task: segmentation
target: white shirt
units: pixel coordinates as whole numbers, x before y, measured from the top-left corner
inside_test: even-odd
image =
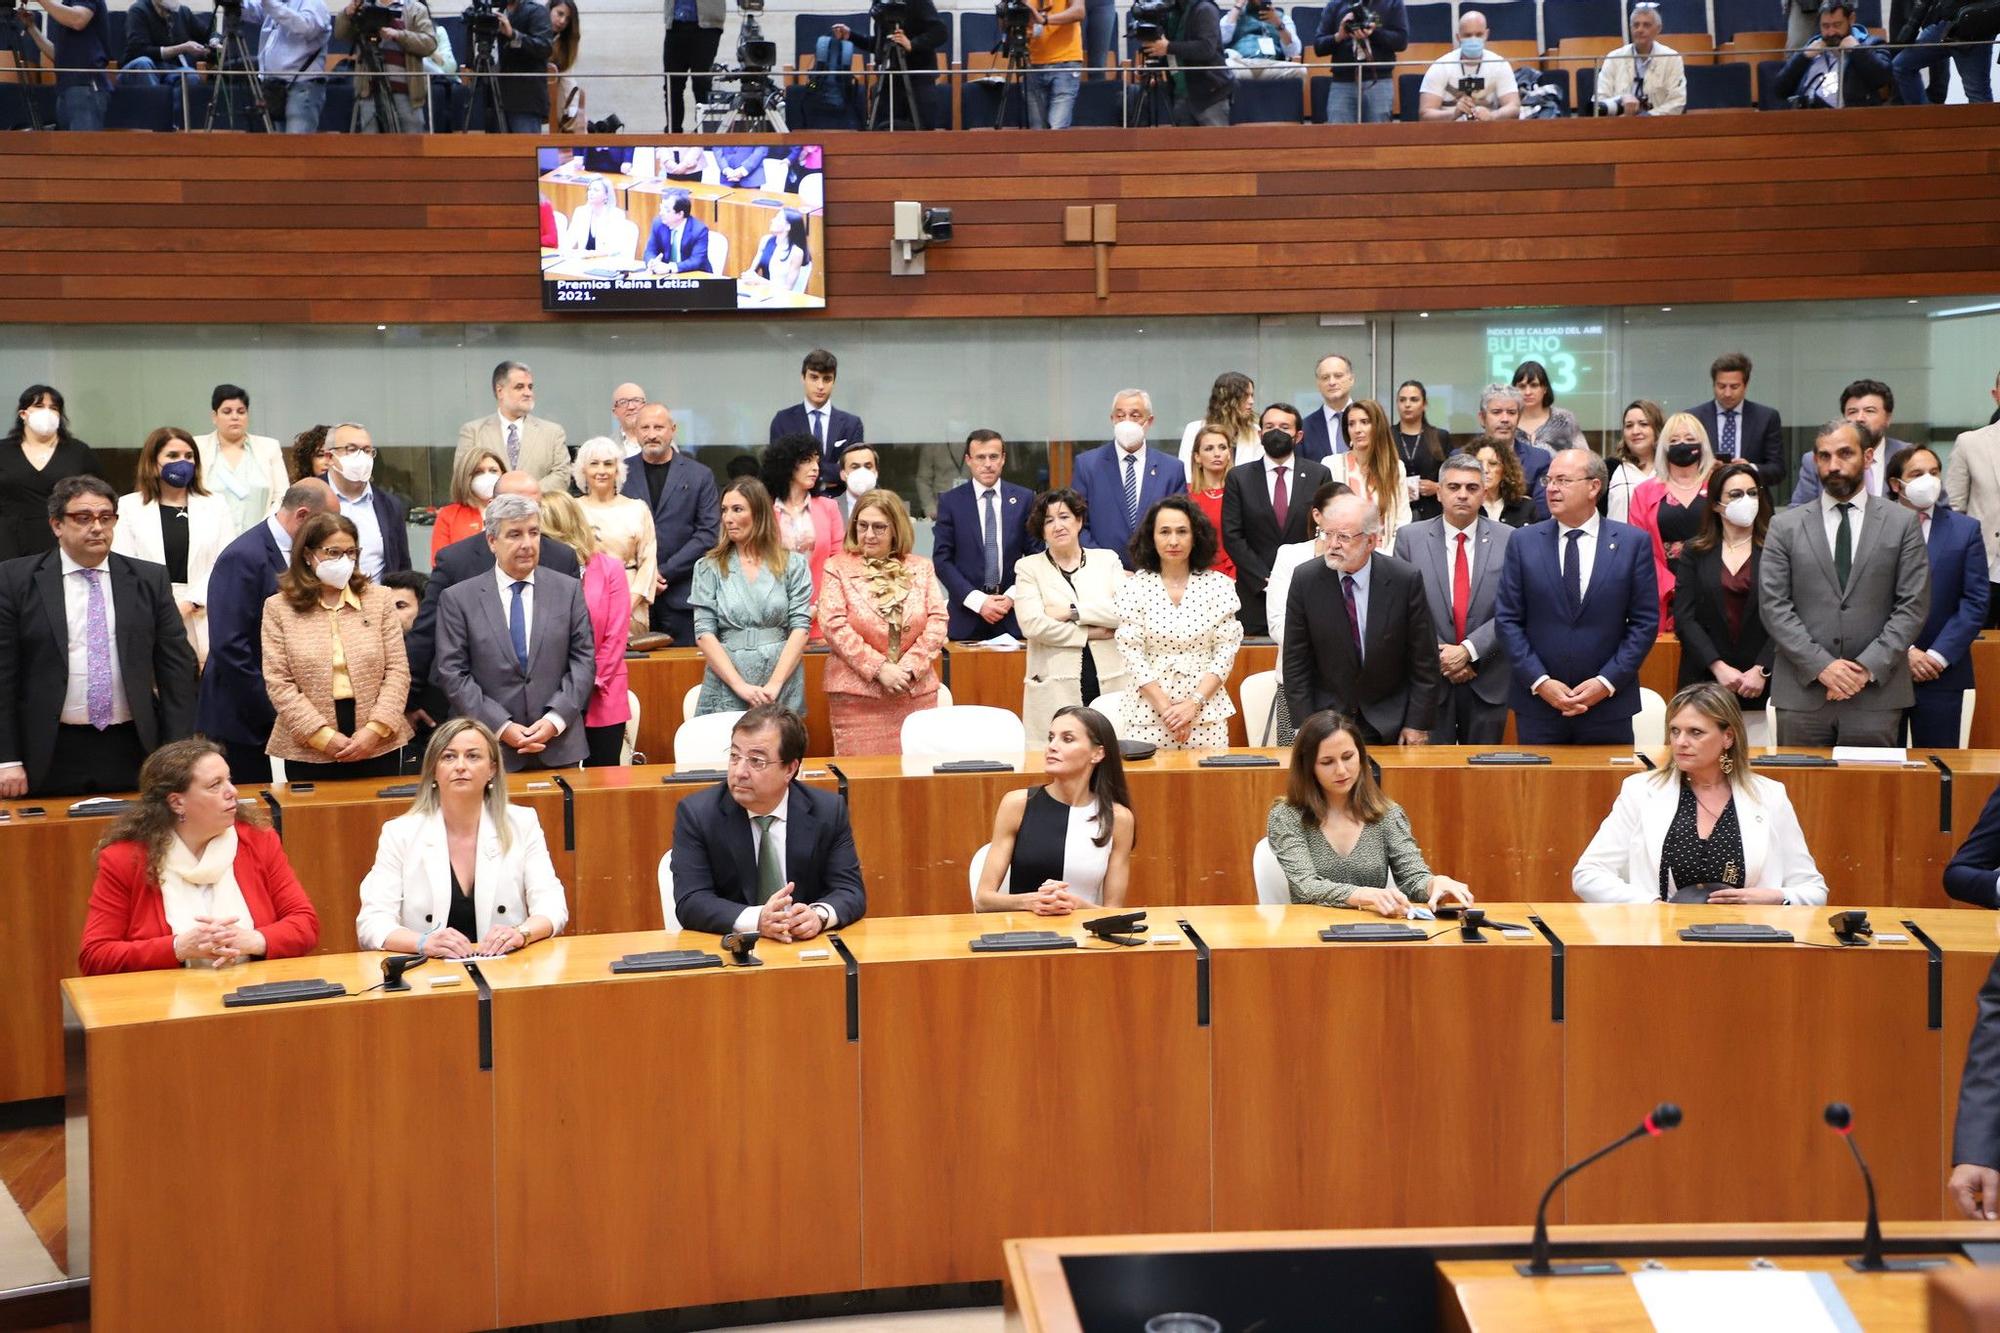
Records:
[[[1458,81],[1463,77],[1484,78],[1484,88],[1472,98],[1476,104],[1497,110],[1502,94],[1516,91],[1516,82],[1509,62],[1491,51],[1485,51],[1476,70],[1466,67],[1459,52],[1455,49],[1433,62],[1423,77],[1419,92],[1436,95],[1447,108],[1456,102]]]
[[[624,457],[628,460],[640,453],[642,447],[635,437],[621,432],[620,439]]]
[[[787,865],[789,786],[775,808],[768,813],[772,821],[770,829],[775,854],[779,861],[781,883],[790,882]],[[736,919],[733,928],[736,932],[757,933],[758,919],[762,909],[759,904],[744,907]],[[839,924],[834,910],[828,905],[818,902],[809,904],[822,918],[826,929],[833,929]],[[756,821],[762,817],[751,813],[753,858],[761,858],[763,838]]]
[[[277,520],[275,516],[269,516],[264,521],[266,526],[275,543],[280,554],[288,563],[293,545],[293,537]]]
[[[996,548],[1002,552],[1002,574],[1003,586],[1010,585],[1010,571],[1005,567],[1003,530],[998,530],[1005,502],[998,483],[985,488],[972,479],[969,483],[974,493],[975,510],[980,526],[982,565],[987,522],[986,495],[993,495],[993,522],[996,526],[994,537]],[[981,589],[969,589],[961,604],[976,615],[982,612],[987,596]]]
[[[1819,498],[1829,555],[1835,550],[1840,515],[1836,507],[1840,502],[1823,490]],[[1857,494],[1848,503],[1852,506],[1848,514],[1850,537],[1850,553],[1858,554],[1867,498],[1866,494]]]
[[[1357,652],[1365,661],[1365,641],[1369,612],[1369,594],[1372,559],[1351,575],[1341,569],[1333,553],[1329,551],[1324,558],[1328,567],[1342,583],[1343,600],[1344,604],[1345,580],[1351,578],[1353,582],[1356,623],[1360,636]]]
[[[1323,404],[1321,414],[1325,421],[1332,454],[1346,453],[1349,447],[1345,439],[1344,424],[1344,414],[1347,406],[1351,405],[1353,401],[1350,397],[1349,403],[1338,409]]]
[[[90,726],[88,699],[89,667],[88,619],[89,582],[77,572],[85,568],[58,547],[62,573],[68,641],[68,677],[60,720],[63,725]],[[108,559],[99,568],[108,640],[113,646],[110,664],[113,726],[133,721],[125,690],[117,651],[116,614]]]
[[[1448,596],[1453,583],[1461,533],[1465,539],[1463,543],[1468,579],[1468,591],[1476,578],[1477,560],[1477,515],[1463,530],[1454,528],[1447,517],[1441,516],[1442,531],[1445,539],[1445,584]],[[1462,645],[1472,660],[1477,661],[1477,652],[1469,638]]]
[[[1599,533],[1600,517],[1594,511],[1582,525],[1571,527],[1558,521],[1558,564],[1567,559],[1568,533],[1575,531],[1584,534],[1577,542],[1580,595],[1587,596],[1590,585]],[[1615,694],[1615,688],[1608,678],[1601,675],[1594,678],[1604,685],[1607,695]],[[1536,679],[1531,689],[1538,689],[1539,685],[1551,677],[1545,674]]]
[[[334,489],[340,512],[351,520],[357,531],[360,547],[359,568],[371,579],[379,580],[385,565],[385,547],[378,514],[373,504],[372,482],[358,498],[350,498],[340,492],[337,485]]]
[[[495,562],[494,575],[501,599],[502,619],[509,625],[510,635],[509,651],[511,651],[511,619],[514,582],[521,581],[527,585],[522,591],[524,634],[531,650],[534,622],[535,584],[536,571],[531,571],[523,580],[516,580]],[[566,722],[555,710],[544,713],[544,719],[551,721],[558,736],[566,729]]]
[[[831,438],[831,430],[834,411],[830,397],[824,407],[815,407],[809,402],[802,401],[802,406],[806,416],[806,434],[812,434],[813,416],[817,412],[821,417],[821,435],[826,436],[825,443],[827,447],[837,447],[846,444],[844,437],[838,440]]]

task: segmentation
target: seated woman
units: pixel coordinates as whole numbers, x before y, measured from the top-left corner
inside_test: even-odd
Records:
[[[1429,871],[1403,809],[1384,795],[1372,774],[1364,738],[1353,721],[1327,709],[1303,720],[1293,747],[1286,795],[1274,803],[1267,819],[1266,838],[1285,875],[1293,903],[1360,908],[1388,917],[1407,917],[1412,903],[1453,901],[1470,905],[1474,896],[1465,884]]]
[[[750,266],[739,275],[739,281],[754,288],[766,287],[784,292],[803,291],[806,271],[813,262],[809,246],[809,226],[804,214],[793,208],[775,209],[772,222]]]
[[[78,962],[84,975],[193,966],[220,967],[250,959],[302,956],[318,944],[318,919],[275,834],[244,819],[221,747],[197,736],[164,744],[150,755],[139,772],[140,791],[132,808],[120,817],[101,841]]]
[[[616,202],[616,196],[611,181],[601,176],[591,176],[586,187],[586,201],[573,212],[564,233],[563,247],[570,253],[631,260],[636,246],[636,229]]]
[[[1051,781],[1040,787],[1010,791],[1001,799],[975,900],[977,911],[1026,911],[1049,917],[1097,907],[1121,907],[1125,904],[1130,855],[1137,836],[1116,737],[1108,718],[1093,709],[1071,705],[1058,709],[1048,729],[1044,771]]]
[[[1783,783],[1751,773],[1743,720],[1734,694],[1718,683],[1702,682],[1680,690],[1667,707],[1668,736],[1673,765],[1627,777],[1611,810],[1572,871],[1573,887],[1579,898],[1593,902],[1699,901],[1736,904],[1824,905],[1828,888],[1814,862]]]
[[[361,883],[356,927],[358,948],[450,958],[508,953],[558,933],[567,920],[564,890],[555,873],[539,820],[531,808],[511,806],[495,733],[475,719],[458,717],[439,725],[424,753],[417,794],[408,811],[382,825],[375,862]]]

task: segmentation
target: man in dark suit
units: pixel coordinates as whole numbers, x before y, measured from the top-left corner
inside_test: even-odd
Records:
[[[717,933],[750,932],[783,942],[807,940],[860,919],[866,912],[865,892],[845,801],[835,794],[807,787],[795,781],[808,740],[803,719],[777,703],[747,710],[732,729],[726,781],[687,798],[677,806],[671,855],[675,908],[681,927]]]
[[[1638,670],[1657,638],[1660,610],[1649,538],[1638,529],[1601,516],[1596,505],[1609,477],[1604,460],[1590,450],[1572,449],[1556,454],[1545,479],[1551,519],[1514,532],[1505,549],[1495,617],[1511,665],[1510,702],[1517,719],[1517,737],[1525,744],[1632,744],[1633,718],[1640,706]]]
[[[1222,504],[1222,544],[1236,567],[1241,620],[1246,634],[1263,635],[1268,632],[1264,595],[1277,549],[1284,544],[1306,540],[1312,529],[1311,497],[1332,478],[1324,464],[1297,457],[1294,435],[1280,427],[1262,433],[1265,459],[1233,467],[1226,476]]]
[[[194,720],[196,665],[164,567],[111,553],[119,497],[96,476],[77,476],[56,482],[47,507],[57,549],[0,564],[0,797],[132,791],[145,756],[161,744],[190,735]]]
[[[1439,517],[1402,526],[1396,533],[1395,554],[1421,572],[1434,629],[1438,664],[1445,684],[1430,742],[1434,744],[1497,744],[1503,741],[1510,670],[1494,617],[1495,601],[1508,542],[1515,530],[1482,514],[1484,495],[1483,468],[1474,456],[1456,452],[1440,466],[1438,495],[1443,511]]]
[[[949,637],[956,642],[978,641],[1004,634],[1021,637],[1008,589],[1012,587],[1015,562],[1032,548],[1025,524],[1034,492],[1003,480],[1005,444],[998,432],[982,429],[970,433],[963,453],[970,479],[939,495],[934,530],[933,564],[949,598]]]
[[[1422,576],[1410,565],[1378,553],[1382,519],[1374,505],[1354,495],[1334,497],[1325,512],[1327,556],[1304,564],[1293,576],[1286,602],[1284,681],[1291,717],[1299,721],[1329,707],[1356,719],[1370,743],[1426,744],[1442,684]]]
[[[1986,802],[1972,829],[1952,857],[1943,874],[1943,885],[1948,895],[1955,900],[1986,909],[2000,908],[2000,788],[1996,788]]]
[[[558,768],[578,765],[588,753],[583,716],[595,679],[595,640],[579,580],[539,568],[540,514],[536,502],[512,495],[496,497],[487,505],[485,529],[496,562],[492,574],[455,584],[439,600],[436,674],[454,716],[472,716],[493,730],[501,743],[503,765],[509,772],[531,767]]]
[[[1321,406],[1304,419],[1299,454],[1307,460],[1320,461],[1332,455],[1348,453],[1344,415],[1347,407],[1351,405],[1355,378],[1351,362],[1343,354],[1331,353],[1321,358],[1316,367],[1316,383],[1322,399]]]
[[[1129,546],[1138,521],[1156,500],[1187,491],[1186,470],[1175,455],[1146,447],[1146,436],[1153,419],[1150,397],[1144,390],[1126,389],[1116,394],[1112,407],[1112,443],[1081,453],[1074,461],[1071,486],[1086,503],[1087,513],[1082,545],[1114,552],[1129,571],[1133,566]]]
[[[369,431],[356,423],[341,423],[328,429],[325,446],[332,459],[326,478],[333,490],[339,511],[355,524],[360,540],[359,570],[374,580],[384,573],[411,569],[412,565],[407,529],[407,503],[395,494],[371,484],[376,454]]]
[[[1538,520],[1549,518],[1550,511],[1545,491],[1545,477],[1553,458],[1551,450],[1535,442],[1518,424],[1523,407],[1521,391],[1515,386],[1492,383],[1481,392],[1478,417],[1486,434],[1500,438],[1513,440],[1517,458],[1521,465],[1527,495],[1533,502],[1535,514]]]
[[[667,191],[663,200],[664,208],[652,224],[642,258],[651,271],[668,274],[710,273],[709,228],[692,214],[691,196],[685,189]]]
[[[262,672],[262,624],[264,604],[276,591],[278,578],[288,566],[293,539],[308,519],[333,507],[333,493],[324,481],[310,477],[295,483],[282,497],[277,511],[233,540],[218,556],[209,576],[206,610],[210,652],[200,680],[195,729],[224,746],[233,782],[239,785],[270,782],[271,770],[266,748],[275,720]]]
[[[1746,400],[1747,386],[1753,369],[1750,357],[1737,351],[1720,355],[1711,363],[1712,398],[1689,409],[1707,432],[1716,457],[1724,461],[1739,457],[1757,467],[1763,486],[1774,490],[1782,482],[1784,470],[1782,421],[1776,408]]]
[[[1990,588],[1982,529],[1977,521],[1941,505],[1942,469],[1938,456],[1925,446],[1910,446],[1898,451],[1888,462],[1887,483],[1891,496],[1918,515],[1929,564],[1931,596],[1928,617],[1908,651],[1915,700],[1905,715],[1912,746],[1952,749],[1959,746],[1960,716],[1966,690],[1975,685],[1969,649],[1986,621]]]
[[[652,630],[671,635],[676,646],[694,645],[693,618],[689,600],[694,566],[718,539],[720,504],[710,469],[675,448],[676,424],[664,404],[649,404],[640,410],[637,426],[642,452],[630,460],[622,494],[645,501],[652,510],[657,544],[657,580],[650,620]]]
[[[830,402],[837,378],[837,359],[831,352],[816,348],[805,356],[801,372],[804,401],[779,410],[770,421],[768,444],[793,433],[811,435],[820,447],[821,462],[819,492],[828,495],[840,495],[839,463],[844,446],[861,443],[865,438],[863,422],[857,415],[834,407]]]
[[[1965,1217],[1981,1220],[2000,1220],[2000,957],[1997,958],[1978,995],[1977,1012],[1963,1070],[1952,1145],[1952,1170],[1948,1183],[1949,1192]],[[1994,810],[1990,801],[1986,814]]]
[[[1887,497],[1885,474],[1888,460],[1900,451],[1913,447],[1911,443],[1891,437],[1895,399],[1892,388],[1884,382],[1873,379],[1859,379],[1846,386],[1841,395],[1841,410],[1843,418],[1865,424],[1879,443],[1866,454],[1862,488],[1868,496]],[[1803,456],[1789,503],[1795,506],[1809,504],[1819,498],[1822,488],[1813,451],[1809,450]]]

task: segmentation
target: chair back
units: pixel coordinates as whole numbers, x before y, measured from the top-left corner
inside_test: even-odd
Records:
[[[673,744],[673,760],[680,767],[726,767],[730,737],[736,722],[744,715],[744,710],[730,710],[700,716],[682,724],[676,731]]]
[[[960,706],[953,705],[915,712],[904,719],[900,741],[901,752],[906,756],[997,760],[1009,763],[1019,763],[1026,749],[1025,728],[1019,716],[1005,709],[978,705]]]

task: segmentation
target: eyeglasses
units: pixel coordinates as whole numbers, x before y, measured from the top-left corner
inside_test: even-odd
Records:
[[[357,558],[359,552],[354,548],[320,548],[317,554],[326,559]]]
[[[1325,539],[1328,544],[1334,546],[1342,546],[1352,543],[1356,543],[1371,535],[1364,532],[1326,532]]]
[[[1544,488],[1558,486],[1581,485],[1588,481],[1590,477],[1562,477],[1552,473],[1544,475]]]
[[[631,407],[647,405],[648,400],[644,397],[626,397],[614,399],[613,404],[614,409],[623,409]]]
[[[727,765],[731,768],[746,767],[754,773],[762,773],[780,761],[761,755],[746,755],[732,748],[727,754]]]
[[[373,457],[377,452],[372,445],[349,444],[335,447],[330,450],[331,455],[344,457],[358,455]]]
[[[65,519],[83,528],[115,526],[118,520],[116,511],[106,511],[65,511],[62,516]]]

